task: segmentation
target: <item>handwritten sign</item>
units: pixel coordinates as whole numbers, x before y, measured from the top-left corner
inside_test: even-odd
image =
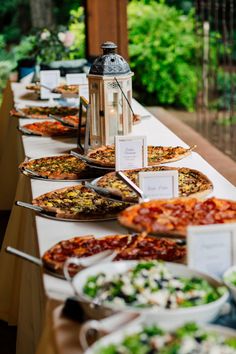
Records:
[[[194,226],[188,227],[187,242],[188,265],[190,267],[206,273],[220,277],[228,268],[236,263],[236,223],[231,223],[229,224],[219,224],[199,226]]]
[[[147,147],[146,136],[115,136],[115,146],[116,160],[115,158],[116,166],[116,170],[122,170],[140,168],[147,166]]]
[[[58,86],[59,86],[60,80],[60,71],[58,70],[42,70],[44,71],[40,71],[40,84],[42,85],[40,89],[40,93],[41,99],[59,98],[60,96],[60,94],[55,94],[50,91],[52,89]]]
[[[178,189],[178,171],[175,170],[171,171],[148,172],[139,172],[139,188],[143,191],[145,196],[150,199],[165,199],[178,197],[179,194]]]
[[[87,75],[84,73],[78,73],[74,74],[66,74],[66,81],[67,85],[82,85],[87,84]]]

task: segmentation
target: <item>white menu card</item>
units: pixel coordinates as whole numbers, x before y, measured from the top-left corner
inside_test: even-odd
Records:
[[[187,240],[187,251],[188,267],[219,277],[230,267],[236,263],[236,223],[230,223],[228,224],[218,224],[199,226],[194,226],[188,227]]]
[[[122,170],[140,168],[147,166],[147,141],[146,136],[115,136],[115,160],[116,170]]]
[[[77,73],[73,74],[66,74],[66,81],[67,85],[80,85],[87,84],[88,80],[87,79],[87,75],[84,73]]]
[[[146,172],[139,172],[139,186],[142,191],[147,198],[152,199],[166,199],[178,197],[179,193],[178,188],[178,173],[177,169],[172,171],[168,171]]]
[[[46,88],[47,86],[49,89],[53,89],[58,86],[59,86],[60,82],[60,71],[58,70],[44,70],[40,71],[40,84],[43,85],[40,89],[40,93],[41,99],[59,98],[60,96],[60,94],[55,94]]]

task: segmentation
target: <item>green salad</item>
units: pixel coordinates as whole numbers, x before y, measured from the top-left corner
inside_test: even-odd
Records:
[[[225,338],[221,335],[208,331],[206,331],[194,323],[189,323],[179,328],[174,332],[167,332],[156,326],[148,326],[133,334],[126,336],[120,344],[111,344],[107,346],[101,347],[94,353],[105,354],[236,354],[236,338]]]
[[[196,306],[210,303],[221,297],[226,288],[222,287],[215,288],[209,284],[206,280],[196,277],[189,278],[174,276],[169,270],[164,263],[155,261],[148,261],[139,263],[131,269],[121,274],[100,273],[89,277],[86,282],[83,289],[84,294],[103,303],[111,303],[120,306],[128,305],[138,307],[149,307],[156,306],[167,309],[172,309]]]
[[[234,271],[229,274],[229,275],[224,278],[224,280],[228,282],[229,283],[230,283],[235,286],[236,286],[236,270],[234,270]]]

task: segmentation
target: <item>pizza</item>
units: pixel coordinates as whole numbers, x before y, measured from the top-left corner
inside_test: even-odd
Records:
[[[77,132],[74,128],[64,126],[63,124],[57,121],[42,121],[44,122],[39,122],[27,124],[22,126],[20,129],[23,133],[30,133],[35,135],[44,136],[56,137],[57,136],[74,136],[78,133]]]
[[[30,106],[32,107],[28,107],[19,109],[13,109],[10,111],[10,115],[15,117],[22,118],[44,119],[48,119],[50,114],[51,115],[62,116],[74,115],[78,114],[79,110],[79,109],[75,107],[63,106],[55,106],[51,107],[45,106]]]
[[[172,167],[157,166],[155,167],[138,169],[130,170],[123,171],[123,173],[137,185],[139,180],[138,176],[139,172],[148,172],[167,171],[178,170],[179,194],[181,197],[190,196],[194,196],[201,197],[206,195],[213,190],[213,186],[210,180],[202,173],[196,170],[188,168],[178,168]],[[116,176],[116,172],[110,172],[99,179],[96,184],[101,187],[108,189],[112,193],[122,198],[123,201],[138,203],[138,198],[137,194],[130,189],[125,183]]]
[[[83,220],[88,220],[105,219],[116,218],[116,216],[120,211],[124,209],[124,203],[113,202],[101,197],[92,190],[82,185],[76,185],[53,191],[40,196],[34,199],[32,203],[39,206],[44,209],[45,212],[53,213],[56,217],[61,218]]]
[[[123,226],[138,232],[146,232],[152,234],[161,234],[178,235],[187,236],[187,226],[219,224],[236,222],[236,201],[225,200],[213,197],[202,201],[195,198],[178,198],[166,200],[154,200],[131,206],[120,213],[118,219]]]
[[[174,147],[164,146],[148,146],[148,165],[151,166],[158,165],[162,163],[166,163],[176,161],[181,159],[191,154],[191,152],[196,146],[187,149],[179,146]],[[98,165],[109,167],[115,167],[115,145],[109,145],[107,146],[102,146],[98,148],[89,151],[87,155],[91,162]]]
[[[40,85],[35,83],[36,84],[32,83],[34,84],[30,84],[26,86],[26,89],[33,91],[37,93],[41,92],[40,91]]]
[[[66,155],[46,157],[35,159],[24,162],[20,164],[19,168],[23,171],[26,169],[35,172],[40,176],[45,177],[52,179],[56,179],[71,180],[84,178],[88,177],[89,173],[89,169],[85,162],[78,158],[68,154]]]
[[[64,240],[58,243],[45,252],[42,258],[45,268],[61,275],[63,274],[63,267],[66,260],[71,257],[76,257],[78,258],[91,256],[100,252],[107,250],[113,250],[117,252],[117,254],[114,260],[116,261],[121,260],[162,260],[171,262],[183,260],[186,255],[186,247],[178,245],[174,240],[160,239],[150,236],[146,236],[141,234],[127,235],[111,235],[100,238],[96,238],[92,235],[80,237],[75,237],[68,240]],[[70,269],[71,273],[76,273],[77,267],[72,265]]]
[[[79,86],[77,85],[61,85],[57,87],[52,90],[53,93],[59,93],[57,94],[68,95],[66,94],[73,95],[79,95]]]

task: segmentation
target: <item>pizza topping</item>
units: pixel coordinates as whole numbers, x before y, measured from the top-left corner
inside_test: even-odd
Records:
[[[62,241],[54,246],[44,254],[43,259],[45,265],[50,268],[59,269],[62,271],[65,260],[70,257],[87,257],[106,250],[115,250],[117,253],[115,260],[147,260],[156,259],[168,261],[174,261],[181,260],[186,254],[186,248],[183,246],[179,246],[175,241],[169,240],[163,238],[159,239],[155,237],[139,234],[134,235],[113,235],[100,238],[96,238],[92,236],[76,237],[69,240]]]
[[[194,198],[184,199],[177,199],[165,200],[154,200],[149,202],[145,202],[126,209],[119,215],[119,219],[122,224],[137,231],[143,231],[151,233],[169,233],[173,232],[185,235],[187,226],[192,225],[206,225],[210,224],[234,222],[236,221],[236,202],[214,198],[210,198],[204,201],[200,201]]]
[[[208,178],[198,171],[187,168],[174,168],[161,166],[157,166],[157,167],[137,169],[133,170],[127,170],[122,172],[138,186],[138,173],[141,172],[168,171],[173,170],[177,170],[178,172],[179,192],[180,196],[188,196],[197,193],[211,191],[212,185]],[[108,189],[115,194],[122,195],[122,200],[126,200],[132,202],[138,202],[138,198],[135,192],[134,192],[121,180],[117,177],[115,172],[111,172],[104,176],[99,179],[97,185]]]

